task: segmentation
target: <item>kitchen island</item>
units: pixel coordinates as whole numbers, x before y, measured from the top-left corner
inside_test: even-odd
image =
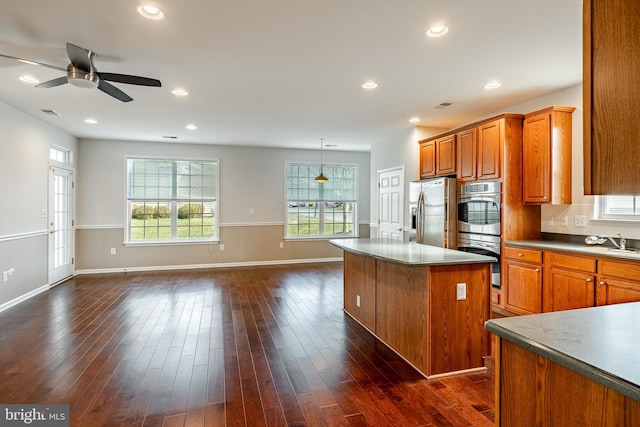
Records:
[[[619,426],[640,425],[640,343],[636,326],[640,323],[640,302],[489,320],[485,328],[499,337],[496,358],[496,425],[511,426],[531,426],[538,425],[561,426]]]
[[[485,370],[483,357],[489,353],[489,335],[484,329],[484,323],[490,317],[491,264],[496,258],[419,244],[381,239],[339,239],[330,242],[344,251],[344,311],[428,378]]]

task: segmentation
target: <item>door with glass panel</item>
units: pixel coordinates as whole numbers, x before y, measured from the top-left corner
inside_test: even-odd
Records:
[[[55,284],[73,275],[74,240],[73,223],[73,171],[58,167],[51,166],[49,174],[49,205],[48,212],[49,234],[48,244],[49,274],[49,284]]]

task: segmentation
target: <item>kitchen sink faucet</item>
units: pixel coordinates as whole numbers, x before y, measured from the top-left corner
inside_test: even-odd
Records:
[[[612,242],[615,247],[623,251],[626,250],[626,240],[618,231],[617,235],[619,236],[619,245],[612,237],[604,235],[600,236],[600,238],[607,239],[608,239]]]

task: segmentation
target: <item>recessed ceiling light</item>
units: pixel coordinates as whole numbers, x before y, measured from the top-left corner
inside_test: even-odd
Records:
[[[486,83],[484,86],[485,89],[495,89],[500,87],[501,85],[501,83],[497,81],[493,81]]]
[[[434,25],[427,30],[426,33],[427,36],[435,38],[436,37],[440,37],[448,33],[449,29],[447,26],[443,25]]]
[[[194,124],[187,124],[185,127],[186,129],[191,130],[196,130],[199,128]]]
[[[409,122],[413,123],[417,123],[421,121],[421,119],[417,117],[412,117],[414,118],[409,119]]]
[[[148,19],[156,20],[160,20],[164,18],[164,13],[156,6],[152,4],[141,4],[143,5],[138,5],[137,10],[139,14]]]
[[[23,75],[18,77],[20,81],[31,84],[36,84],[41,83],[37,79],[29,75]]]
[[[84,120],[85,123],[90,124],[96,124],[98,123],[97,120],[96,120],[92,118],[88,118]]]
[[[177,96],[185,96],[189,95],[189,92],[181,88],[177,88],[173,90],[172,89],[172,94],[176,95]]]
[[[374,81],[369,81],[367,82],[363,83],[361,87],[367,89],[374,89],[378,87],[378,84]]]

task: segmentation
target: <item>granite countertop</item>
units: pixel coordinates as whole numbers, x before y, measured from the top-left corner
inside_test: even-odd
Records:
[[[382,239],[354,238],[352,239],[338,239],[330,240],[330,243],[343,250],[369,256],[375,258],[400,264],[413,265],[439,265],[485,263],[491,263],[497,260],[492,257],[438,247],[409,242],[405,242],[396,240]]]
[[[614,248],[600,245],[592,245],[542,240],[524,240],[520,241],[504,241],[505,245],[516,246],[525,248],[547,250],[555,250],[577,254],[593,256],[614,258],[620,260],[640,261],[640,252],[636,249],[633,251],[618,251]]]
[[[596,307],[490,320],[485,323],[485,329],[528,350],[551,360],[565,367],[636,400],[640,401],[640,342],[636,325],[640,324],[640,302]]]

